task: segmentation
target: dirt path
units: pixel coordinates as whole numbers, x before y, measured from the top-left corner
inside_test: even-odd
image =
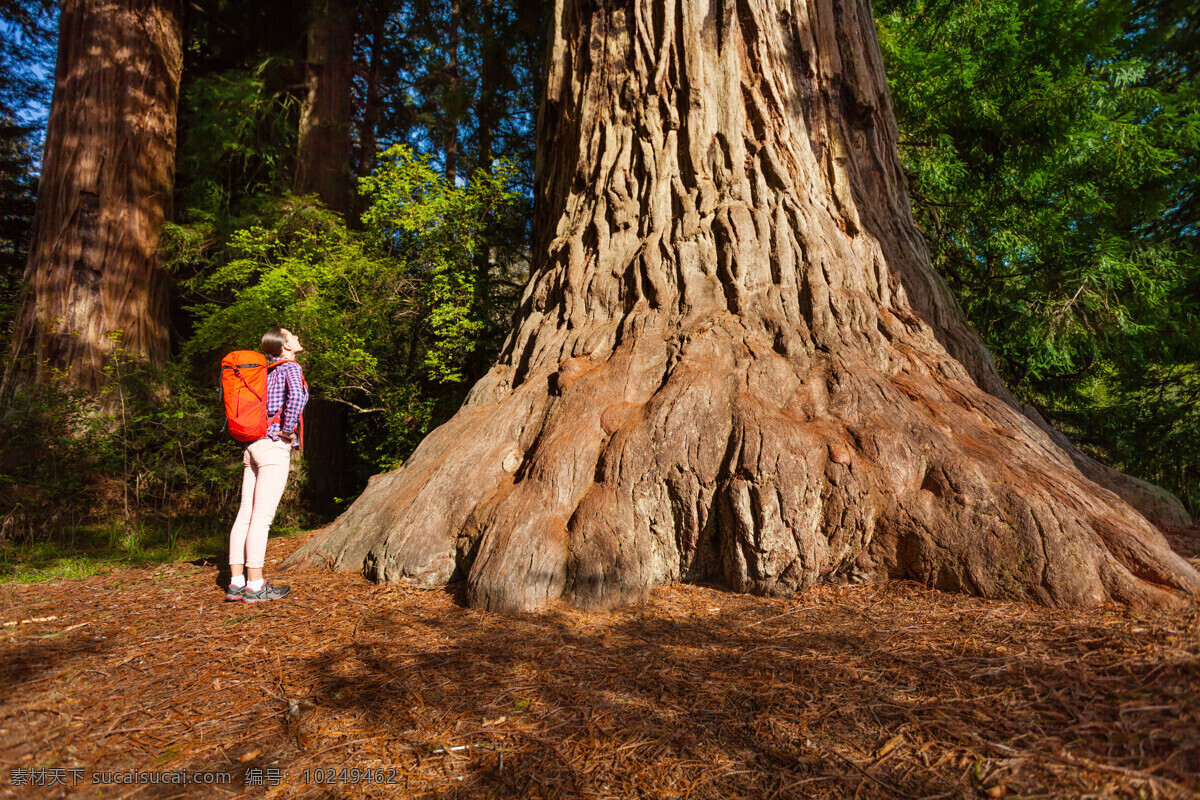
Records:
[[[223,603],[215,567],[181,564],[62,583],[0,586],[0,623],[0,662],[0,796],[158,797],[747,797],[1200,797],[1200,602],[1170,613],[1139,614],[1117,609],[1070,612],[975,600],[904,584],[819,588],[787,601],[753,598],[702,587],[680,586],[657,592],[651,603],[601,615],[562,609],[544,615],[507,617],[466,610],[447,592],[372,585],[359,577],[311,571],[288,574],[294,596],[262,607]],[[182,771],[229,775],[224,785],[101,784],[132,770],[141,781],[171,779]],[[299,545],[295,539],[272,542],[268,567]]]

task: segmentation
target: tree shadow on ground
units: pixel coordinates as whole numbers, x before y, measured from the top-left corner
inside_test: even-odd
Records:
[[[411,793],[438,796],[802,796],[957,797],[993,790],[1036,792],[1093,789],[1095,781],[1123,774],[1133,783],[1198,788],[1194,766],[1200,762],[1200,736],[1185,712],[1189,687],[1200,681],[1200,666],[1183,658],[1166,662],[1138,655],[1136,637],[1097,626],[1054,637],[1048,627],[1056,612],[955,598],[911,588],[880,588],[852,593],[850,602],[808,606],[804,601],[767,601],[703,591],[693,607],[639,608],[593,616],[565,609],[542,615],[501,616],[449,607],[430,616],[387,607],[360,619],[351,644],[328,649],[307,661],[311,689],[306,701],[322,711],[351,716],[393,742]],[[917,593],[935,600],[905,607],[896,600]]]
[[[66,675],[68,679],[86,664],[109,648],[107,642],[77,638],[57,638],[64,635],[60,630],[40,633],[23,635],[11,649],[0,650],[0,695],[8,697],[19,694],[26,685],[37,682],[54,673],[58,676]]]

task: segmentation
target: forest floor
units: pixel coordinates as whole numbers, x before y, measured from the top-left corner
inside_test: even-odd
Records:
[[[294,570],[281,577],[271,567],[308,537],[271,541],[267,573],[294,590],[286,600],[253,606],[224,602],[216,558],[50,583],[0,585],[0,797],[450,797],[725,798],[1200,797],[1200,600],[1169,611],[1059,610],[938,593],[909,583],[819,587],[791,599],[754,598],[698,585],[659,589],[647,603],[611,612],[586,613],[563,607],[536,615],[500,616],[463,608],[452,588],[434,591],[371,584],[358,575]],[[1175,547],[1200,565],[1200,535],[1194,529],[1174,536]],[[162,785],[182,772],[222,785]]]

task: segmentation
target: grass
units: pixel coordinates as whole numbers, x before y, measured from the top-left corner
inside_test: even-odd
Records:
[[[151,524],[140,522],[126,526],[119,521],[102,524],[80,525],[23,543],[0,540],[0,584],[42,582],[93,577],[119,570],[197,560],[223,556],[228,545],[228,519],[202,518]],[[303,528],[293,525],[272,529],[271,538],[295,536],[303,532]]]

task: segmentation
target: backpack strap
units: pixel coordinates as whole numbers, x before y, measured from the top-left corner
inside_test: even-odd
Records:
[[[282,405],[275,415],[267,419],[268,429],[271,424],[278,423],[281,425],[282,418],[282,414],[284,406]],[[271,371],[277,366],[284,363],[297,363],[293,360],[284,359],[272,362],[267,365],[268,375],[269,377]]]
[[[303,415],[301,414],[294,432],[298,444],[303,447]],[[285,408],[282,404],[278,412],[267,420],[268,428],[274,423],[278,423],[282,429],[282,413]],[[281,359],[267,364],[268,374],[276,366],[286,363],[300,363],[293,359]],[[302,371],[301,377],[302,383],[306,391],[308,390],[308,385]]]
[[[264,398],[259,396],[258,394],[245,378],[236,366],[233,370],[234,375],[241,380],[244,386],[259,402],[263,402]]]

